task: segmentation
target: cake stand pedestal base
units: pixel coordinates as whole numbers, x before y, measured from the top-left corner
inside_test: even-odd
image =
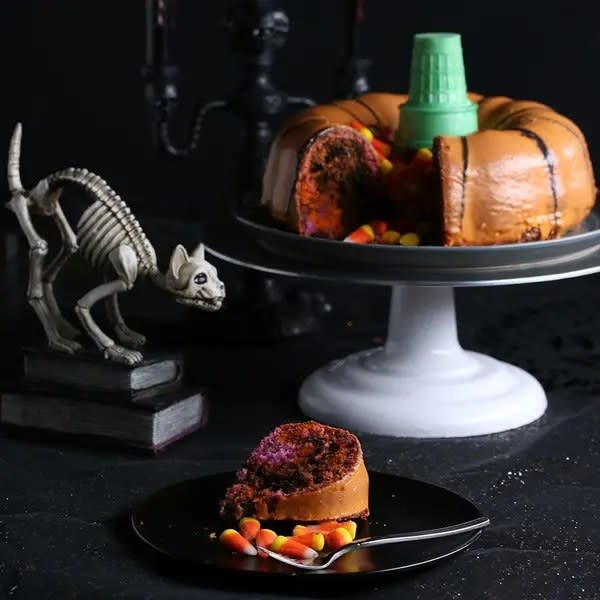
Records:
[[[300,407],[307,415],[324,422],[358,431],[400,437],[459,437],[494,433],[522,426],[539,418],[545,411],[547,403],[543,388],[535,378],[520,368],[479,353],[463,350],[458,341],[453,291],[452,287],[407,286],[397,285],[393,287],[387,340],[384,346],[354,354],[321,368],[306,379],[300,390]]]

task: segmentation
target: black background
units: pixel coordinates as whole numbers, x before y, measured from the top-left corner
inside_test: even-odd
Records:
[[[215,598],[264,598],[230,576],[213,583],[204,576],[175,574],[154,558],[145,557],[128,533],[127,515],[147,495],[172,483],[237,468],[255,443],[275,425],[302,418],[296,403],[299,384],[311,371],[335,359],[380,342],[385,332],[388,289],[323,285],[334,306],[333,316],[316,335],[293,338],[280,344],[248,346],[210,340],[192,318],[180,321],[169,298],[139,292],[136,311],[126,307],[125,315],[146,318],[150,340],[165,332],[173,339],[190,341],[188,373],[210,391],[211,415],[207,429],[182,441],[165,454],[151,459],[64,444],[0,437],[0,598]],[[471,499],[493,523],[474,549],[439,567],[392,582],[376,582],[357,592],[370,599],[404,598],[598,600],[600,566],[598,504],[600,456],[598,276],[540,284],[457,290],[457,312],[463,346],[515,364],[538,376],[549,396],[549,410],[539,422],[515,431],[470,439],[416,440],[363,435],[361,439],[368,468],[445,485]],[[140,70],[144,59],[144,2],[140,0],[0,0],[0,166],[15,121],[24,122],[22,176],[27,186],[56,169],[76,164],[100,173],[138,213],[205,217],[223,198],[235,161],[239,125],[228,115],[217,115],[208,122],[201,151],[186,161],[160,159],[151,143]],[[362,49],[374,61],[369,77],[374,90],[406,91],[413,32],[452,30],[462,33],[469,88],[482,93],[537,99],[572,118],[586,134],[598,174],[600,147],[599,95],[600,31],[595,4],[571,1],[452,2],[403,0],[367,0]],[[283,0],[292,25],[287,45],[280,51],[274,78],[284,90],[324,101],[332,97],[332,75],[340,50],[342,0]],[[223,26],[224,0],[179,0],[173,51],[181,68],[181,130],[196,99],[223,96],[236,82],[236,63],[228,51]],[[24,255],[19,276],[0,277],[1,334],[0,365],[5,373],[14,365],[26,330],[42,341],[39,325],[25,302],[26,272]],[[175,243],[166,227],[161,233],[154,225],[151,238],[164,258]],[[322,597],[320,587],[306,592],[288,583],[279,597]],[[0,208],[0,225],[15,226],[13,215]],[[0,167],[0,198],[8,198],[4,169]]]
[[[204,132],[202,148],[188,160],[169,160],[158,156],[152,145],[140,71],[144,60],[144,2],[140,0],[1,0],[0,31],[3,90],[0,117],[0,138],[6,146],[16,120],[24,122],[22,173],[26,187],[57,168],[81,165],[102,175],[140,213],[203,217],[223,198],[223,184],[235,169],[239,124],[227,114],[211,116]],[[362,54],[371,58],[370,81],[373,90],[406,92],[412,35],[420,31],[455,31],[462,34],[469,89],[490,95],[498,94],[543,101],[573,119],[585,132],[597,167],[600,153],[600,124],[595,118],[600,99],[596,90],[600,57],[600,32],[593,3],[553,1],[466,2],[367,0],[361,40]],[[223,26],[226,0],[177,0],[172,53],[181,69],[180,90],[182,99],[176,135],[181,140],[195,99],[222,97],[235,84],[237,63],[228,48]],[[291,24],[287,45],[279,51],[273,79],[288,93],[307,95],[324,102],[333,95],[332,74],[340,56],[343,0],[282,0]],[[0,223],[12,222],[8,213],[0,215]],[[4,168],[0,186],[6,189]]]

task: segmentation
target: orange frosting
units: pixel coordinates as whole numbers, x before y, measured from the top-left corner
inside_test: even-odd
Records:
[[[445,246],[482,245],[549,239],[557,237],[578,224],[588,215],[596,200],[596,189],[590,157],[584,136],[574,123],[545,105],[531,101],[518,101],[504,97],[485,97],[471,92],[470,99],[478,104],[479,131],[464,137],[439,136],[435,141],[433,151],[440,179],[442,236]],[[399,106],[407,100],[407,96],[383,93],[370,93],[353,100],[344,100],[309,108],[294,116],[285,123],[272,144],[263,180],[262,203],[272,215],[293,230],[298,230],[299,204],[305,201],[296,191],[296,181],[304,152],[318,133],[329,128],[345,127],[355,120],[381,131],[393,132],[399,125]]]
[[[270,506],[265,503],[255,504],[255,518],[262,520],[286,520],[309,521],[341,520],[364,515],[368,510],[368,501],[369,479],[362,457],[353,471],[340,480],[311,491],[303,491],[293,494],[288,494],[275,499],[270,499]]]

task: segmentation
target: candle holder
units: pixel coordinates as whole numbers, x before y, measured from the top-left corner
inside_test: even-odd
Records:
[[[369,59],[360,57],[360,30],[361,24],[364,19],[364,6],[365,0],[344,0],[344,22],[342,62],[335,72],[335,87],[334,92],[336,97],[353,98],[369,91],[371,87],[366,76],[371,63]]]
[[[178,103],[177,68],[171,61],[169,54],[169,0],[147,0],[146,11],[146,63],[143,73],[146,84],[146,95],[151,114],[154,141],[161,153],[174,157],[190,156],[198,147],[205,118],[216,111],[227,111],[242,121],[243,135],[235,198],[231,209],[235,212],[241,206],[258,206],[260,199],[260,191],[264,162],[273,136],[271,122],[291,107],[308,107],[315,103],[309,98],[290,95],[274,86],[271,76],[277,50],[285,44],[290,25],[287,15],[275,0],[230,0],[226,9],[225,26],[231,49],[238,55],[241,69],[239,82],[227,97],[196,104],[186,143],[179,147],[172,141],[171,130],[172,116]],[[330,312],[331,306],[322,294],[313,294],[299,290],[283,293],[276,281],[255,271],[248,271],[239,289],[230,296],[223,313],[234,331],[239,332],[250,327],[251,335],[275,337],[306,333],[315,329],[321,316]],[[254,326],[258,321],[262,324],[258,331]],[[221,327],[227,329],[227,324],[222,322]]]

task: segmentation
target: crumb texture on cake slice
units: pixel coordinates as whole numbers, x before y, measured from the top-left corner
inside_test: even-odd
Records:
[[[307,236],[334,239],[340,239],[362,223],[368,200],[376,184],[379,167],[374,151],[363,137],[350,127],[340,126],[321,131],[306,147],[299,165],[294,191],[295,201],[291,210],[296,211],[298,232]]]
[[[364,463],[360,443],[355,435],[343,429],[327,426],[313,421],[281,425],[260,441],[236,475],[235,481],[227,490],[220,506],[220,516],[238,519],[244,516],[253,516],[260,519],[284,519],[313,521],[350,518],[366,518],[368,514],[368,476]]]

